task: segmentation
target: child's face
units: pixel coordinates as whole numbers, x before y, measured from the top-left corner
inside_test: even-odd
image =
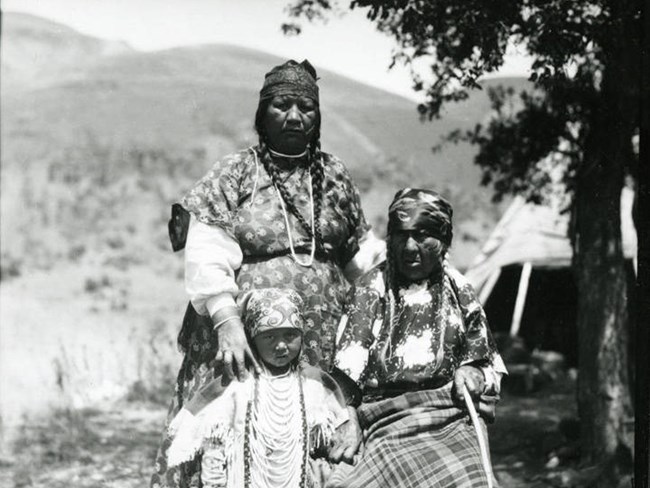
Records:
[[[272,372],[281,372],[287,369],[293,360],[297,357],[300,352],[302,339],[302,334],[299,330],[292,328],[278,328],[262,332],[255,336],[253,340],[258,353],[263,362],[271,368]]]

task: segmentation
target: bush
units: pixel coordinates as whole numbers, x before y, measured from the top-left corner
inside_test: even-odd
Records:
[[[11,278],[17,277],[21,275],[23,265],[23,261],[10,255],[4,254],[0,261],[0,282]]]
[[[91,278],[86,278],[85,282],[84,289],[87,293],[95,293],[99,291],[103,288],[110,287],[112,286],[112,280],[106,275],[104,275],[100,278],[95,279]]]

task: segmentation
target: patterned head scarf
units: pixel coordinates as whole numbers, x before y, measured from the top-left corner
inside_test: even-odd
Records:
[[[397,192],[389,208],[388,234],[402,230],[426,230],[449,247],[452,241],[453,233],[452,220],[453,210],[449,202],[436,192],[431,190],[406,188]]]
[[[260,101],[269,99],[275,96],[286,95],[295,95],[307,97],[311,99],[317,104],[319,103],[319,89],[316,82],[317,76],[315,68],[306,60],[299,63],[293,60],[289,60],[283,64],[274,67],[266,74],[263,86],[260,92]]]
[[[253,289],[245,303],[244,318],[244,326],[251,339],[261,333],[271,329],[284,328],[294,328],[303,331],[304,319],[300,311],[304,303],[295,290],[274,288]]]

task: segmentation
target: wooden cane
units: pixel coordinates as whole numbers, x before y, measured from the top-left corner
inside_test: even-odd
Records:
[[[493,488],[493,473],[486,441],[483,435],[478,414],[472,401],[471,396],[465,384],[463,384],[463,396],[473,424],[476,434],[478,440],[482,463],[484,468],[488,483],[487,488]]]

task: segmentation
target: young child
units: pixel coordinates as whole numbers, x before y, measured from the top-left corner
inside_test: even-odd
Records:
[[[318,486],[318,475],[313,474],[312,459],[326,453],[336,428],[348,420],[348,413],[340,391],[333,379],[318,369],[300,364],[304,319],[301,313],[303,302],[295,291],[271,288],[251,291],[244,305],[243,321],[249,341],[264,371],[261,375],[252,375],[242,382],[234,381],[223,387],[221,377],[217,377],[180,411],[170,424],[169,431],[172,441],[168,451],[168,466],[174,466],[194,460],[201,453],[201,480],[204,488],[270,488],[277,487],[298,488]]]

